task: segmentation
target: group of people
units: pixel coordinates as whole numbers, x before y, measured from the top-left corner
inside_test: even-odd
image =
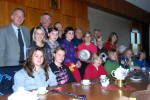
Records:
[[[40,18],[40,25],[32,29],[31,32],[25,27],[22,24],[25,18],[25,14],[23,8],[15,8],[11,14],[11,24],[5,27],[0,28],[0,66],[5,67],[3,66],[23,65],[23,68],[17,72],[14,76],[14,81],[13,90],[16,91],[19,87],[23,87],[27,90],[32,90],[41,87],[55,86],[55,85],[78,81],[78,82],[84,79],[94,79],[99,77],[102,75],[111,75],[112,70],[117,69],[120,65],[124,68],[132,70],[139,70],[144,67],[149,67],[145,59],[146,58],[144,50],[139,53],[139,58],[133,59],[133,54],[132,49],[129,48],[124,50],[124,52],[118,54],[118,49],[117,45],[118,37],[117,33],[113,32],[110,35],[107,42],[104,43],[101,31],[98,29],[94,29],[92,33],[88,32],[84,33],[79,28],[75,29],[71,27],[67,27],[63,29],[62,23],[57,22],[50,28],[51,21],[51,17],[48,13],[44,13]],[[79,58],[80,53],[82,50],[86,50],[90,52],[90,57],[87,61]],[[108,57],[105,59],[103,58]]]

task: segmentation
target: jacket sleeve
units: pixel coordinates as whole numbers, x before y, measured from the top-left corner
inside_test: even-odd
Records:
[[[5,40],[5,34],[3,33],[5,33],[1,28],[0,31],[0,66],[4,66],[5,64],[5,53],[6,55],[5,50],[6,43]]]
[[[49,86],[56,86],[58,84],[56,78],[55,74],[52,72],[50,68],[49,69],[49,79],[47,81]]]

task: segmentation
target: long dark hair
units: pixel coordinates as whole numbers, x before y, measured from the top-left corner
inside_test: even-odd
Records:
[[[29,55],[26,61],[23,66],[24,69],[30,77],[34,78],[33,74],[33,70],[35,66],[33,63],[32,59],[34,52],[39,51],[41,51],[43,54],[44,56],[44,53],[43,49],[36,47],[38,48],[32,48],[29,53]],[[45,56],[44,59],[42,66],[41,64],[41,66],[44,70],[45,71],[46,81],[49,79],[48,72],[48,64],[46,62]]]
[[[109,36],[108,41],[112,42],[112,37],[115,36],[116,36],[117,39],[115,43],[113,44],[117,44],[118,40],[118,37],[117,33],[113,32],[111,32],[111,34]]]

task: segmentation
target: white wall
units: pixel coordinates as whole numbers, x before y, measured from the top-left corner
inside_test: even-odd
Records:
[[[130,24],[129,26],[130,21],[121,17],[116,16],[102,11],[89,7],[88,8],[88,13],[89,25],[90,31],[91,31],[96,28],[101,30],[105,41],[107,41],[108,37],[111,32],[115,32],[118,33],[119,38],[118,45],[125,44],[123,45],[129,46],[130,42]]]

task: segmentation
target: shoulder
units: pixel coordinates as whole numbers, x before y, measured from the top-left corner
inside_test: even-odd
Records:
[[[0,28],[0,33],[6,34],[3,32],[6,32],[9,28],[13,28],[12,27],[11,25],[8,25]]]
[[[14,77],[19,77],[23,76],[27,74],[25,70],[23,69],[20,70],[16,72]]]
[[[24,26],[23,26],[21,26],[21,29],[28,31],[30,30],[26,27]]]
[[[93,64],[88,64],[87,67],[87,69],[90,69],[94,67]]]

